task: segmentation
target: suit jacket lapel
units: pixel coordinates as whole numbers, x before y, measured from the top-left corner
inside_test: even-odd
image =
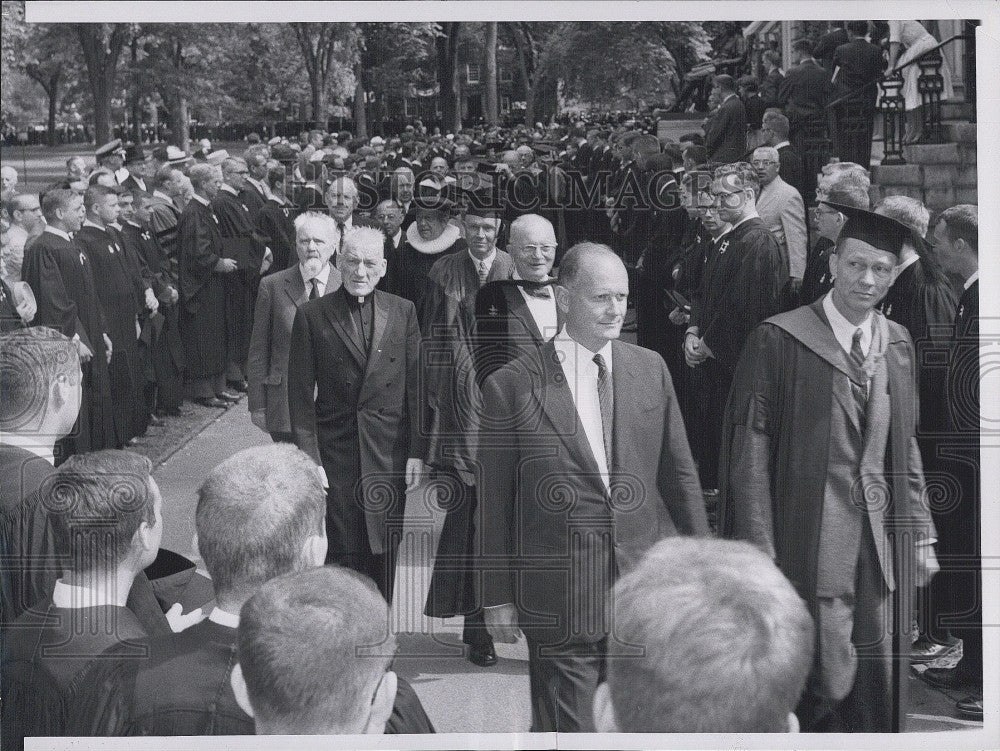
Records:
[[[519,285],[504,285],[503,290],[506,297],[510,316],[515,317],[521,322],[524,330],[530,333],[537,345],[543,343],[542,335],[524,299]],[[510,336],[510,323],[506,322],[509,330],[505,333]]]
[[[360,367],[364,369],[366,365],[367,357],[353,333],[353,326],[350,320],[346,300],[343,295],[329,296],[329,303],[326,307],[326,315],[331,325],[338,334]]]
[[[367,359],[367,364],[366,373],[372,368],[380,352],[380,345],[386,328],[389,315],[386,299],[384,294],[376,290],[373,294],[372,303],[374,307],[374,326],[371,352]]]
[[[285,291],[288,296],[297,307],[304,301],[308,299],[308,294],[299,268],[295,267],[286,275],[285,284]]]

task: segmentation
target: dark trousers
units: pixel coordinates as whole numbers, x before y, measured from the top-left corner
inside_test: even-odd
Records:
[[[186,390],[189,397],[193,399],[206,398],[211,398],[226,390],[225,373],[220,373],[214,376],[190,378],[186,381]]]
[[[733,377],[733,370],[714,358],[709,358],[693,369],[691,382],[692,392],[691,413],[695,423],[690,431],[695,438],[692,444],[692,452],[697,463],[701,485],[705,490],[718,488],[718,467],[721,450],[722,423],[726,404]]]
[[[331,485],[327,495],[326,527],[328,543],[326,562],[352,569],[371,578],[387,601],[391,605],[397,551],[402,528],[403,510],[405,502],[405,488],[397,488],[400,500],[387,514],[385,540],[385,550],[381,553],[375,553],[370,545],[365,514],[354,494],[354,487],[336,489]]]
[[[535,641],[527,631],[526,636],[529,652],[529,673],[532,719],[530,732],[595,732],[593,718],[593,698],[597,687],[606,677],[606,640],[590,643],[574,643],[555,646]]]

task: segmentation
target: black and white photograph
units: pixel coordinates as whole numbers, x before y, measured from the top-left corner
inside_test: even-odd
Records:
[[[0,117],[0,747],[5,751],[108,749],[1000,748],[1000,300],[1000,255],[978,257],[980,206],[1000,202],[1000,12],[992,2],[349,2],[66,2],[3,0]],[[1000,233],[997,212],[986,209],[983,238]]]

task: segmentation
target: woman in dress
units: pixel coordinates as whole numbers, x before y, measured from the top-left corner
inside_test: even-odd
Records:
[[[903,67],[937,45],[939,41],[917,21],[905,20],[889,20],[888,24],[889,30],[889,72],[895,72],[899,67],[904,83],[901,93],[904,98],[907,121],[905,143],[914,143],[923,136],[923,115],[921,109],[922,102],[918,87],[920,68],[918,63]],[[950,70],[946,61],[942,57],[941,75],[943,79],[943,88],[940,100],[945,101],[953,97],[953,91]]]

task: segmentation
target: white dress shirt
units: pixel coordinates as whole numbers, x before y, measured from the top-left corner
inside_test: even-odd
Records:
[[[240,616],[223,610],[216,606],[208,616],[208,620],[220,625],[234,629],[238,629],[240,621]]]
[[[608,459],[606,455],[604,444],[603,422],[598,391],[598,369],[593,357],[597,354],[602,354],[610,378],[613,372],[612,349],[610,340],[598,353],[593,352],[575,342],[563,329],[553,340],[557,355],[570,390],[582,426],[595,459],[605,487],[610,489]]]
[[[117,607],[118,603],[112,592],[114,585],[110,583],[108,587],[101,590],[66,584],[60,579],[55,582],[52,597],[54,607],[66,609],[76,609],[107,606]]]
[[[859,328],[862,332],[860,344],[863,353],[867,356],[872,342],[872,324],[873,316],[872,312],[858,325],[853,324],[842,315],[833,302],[834,289],[823,298],[823,308],[831,325],[834,334],[838,342],[847,355],[850,356],[854,334]]]
[[[472,254],[471,250],[467,251],[472,260],[478,274],[481,267],[485,264],[486,274],[488,276],[497,255],[495,247],[485,259],[478,259]]]
[[[523,287],[518,286],[518,290],[524,301],[544,341],[552,339],[558,331],[558,318],[555,299],[551,286],[547,288],[549,293],[548,298],[541,298],[528,294]],[[522,279],[515,269],[512,278],[518,280]]]
[[[974,283],[978,281],[979,277],[979,273],[978,268],[969,278],[964,284],[964,290],[968,290]]]
[[[317,296],[322,297],[325,293],[328,277],[329,279],[330,265],[328,262],[318,271],[315,277],[308,277],[306,270],[301,263],[299,266],[299,270],[303,280],[307,295],[311,292],[311,279],[315,278],[317,283]]]

